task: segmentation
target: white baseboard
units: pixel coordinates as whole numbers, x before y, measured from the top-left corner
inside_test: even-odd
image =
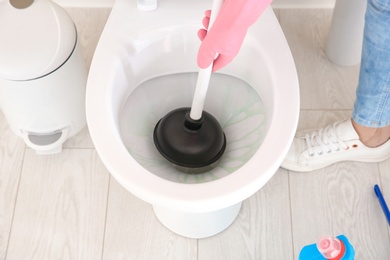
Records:
[[[61,6],[63,7],[76,8],[111,8],[114,4],[115,0],[52,0]],[[128,0],[131,1],[137,1],[135,0]]]
[[[273,0],[272,6],[275,8],[333,8],[336,0]],[[83,8],[81,7],[94,8],[109,8],[113,6],[115,0],[54,0],[55,2],[64,7],[73,7],[77,8],[78,7]],[[197,1],[195,0],[182,0],[185,1]],[[130,1],[137,1],[135,0],[127,0]]]
[[[313,9],[320,8],[333,8],[336,0],[273,0],[272,4],[273,8],[315,8]]]

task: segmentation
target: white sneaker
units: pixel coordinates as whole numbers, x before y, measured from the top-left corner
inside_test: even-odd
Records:
[[[302,136],[297,135],[294,139],[289,151],[281,166],[286,169],[294,171],[305,172],[316,170],[338,162],[345,161],[376,162],[383,161],[390,157],[390,140],[378,147],[374,148],[370,148],[364,145],[359,139],[359,137],[354,128],[350,119],[344,121],[335,123],[312,133],[307,133]]]

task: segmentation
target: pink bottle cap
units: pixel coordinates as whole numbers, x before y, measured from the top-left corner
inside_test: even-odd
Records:
[[[338,259],[337,257],[341,254],[343,254],[343,246],[342,242],[338,239],[334,237],[328,236],[323,236],[318,240],[317,244],[317,248],[324,258],[329,259]]]

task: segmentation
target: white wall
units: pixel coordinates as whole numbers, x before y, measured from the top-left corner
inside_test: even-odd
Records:
[[[272,6],[275,8],[332,8],[336,0],[273,0]],[[114,4],[115,0],[53,0],[62,6],[67,7],[110,7]],[[195,0],[182,0],[185,1],[197,1]],[[137,1],[135,0],[127,0],[130,1]],[[159,1],[165,1],[161,0]]]

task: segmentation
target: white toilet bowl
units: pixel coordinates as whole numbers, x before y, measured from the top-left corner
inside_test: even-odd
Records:
[[[137,1],[117,0],[102,34],[93,59],[88,79],[86,107],[89,130],[97,151],[106,167],[118,182],[130,192],[152,205],[159,220],[167,227],[178,234],[193,238],[201,238],[211,236],[224,230],[232,223],[239,213],[241,202],[259,190],[276,172],[288,150],[296,130],[299,112],[299,88],[295,66],[288,45],[272,9],[268,8],[257,22],[250,29],[239,54],[232,63],[213,75],[204,109],[214,115],[223,127],[227,140],[227,148],[218,166],[210,172],[194,175],[179,172],[158,153],[153,143],[153,129],[158,120],[171,110],[184,106],[190,106],[197,73],[196,56],[200,43],[196,32],[201,26],[204,11],[211,8],[211,0],[188,1],[178,0],[162,1],[154,12],[144,12],[137,10]]]

